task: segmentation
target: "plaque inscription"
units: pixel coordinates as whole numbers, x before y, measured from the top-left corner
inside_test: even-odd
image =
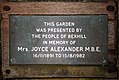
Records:
[[[14,15],[10,16],[10,42],[9,46],[10,56],[10,64],[57,64],[76,65],[99,65],[103,64],[101,60],[106,60],[107,56],[107,40],[107,29],[108,25],[107,16],[105,15],[91,15],[65,16],[25,16],[17,15]]]

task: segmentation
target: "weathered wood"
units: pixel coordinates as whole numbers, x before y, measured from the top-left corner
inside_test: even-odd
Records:
[[[42,2],[38,3],[34,2],[22,3],[12,3],[10,2],[6,3],[0,3],[0,10],[2,14],[3,19],[2,22],[2,46],[3,54],[2,52],[3,59],[2,57],[3,64],[2,68],[4,77],[8,78],[25,77],[33,77],[37,78],[40,77],[44,78],[49,77],[110,77],[104,74],[106,72],[102,66],[70,66],[52,65],[25,65],[13,66],[9,65],[9,15],[71,15],[90,14],[104,14],[108,15],[109,22],[108,29],[108,48],[109,52],[111,55],[115,55],[116,46],[115,48],[116,42],[116,35],[115,30],[116,32],[115,19],[114,15],[115,17],[116,8],[115,3],[111,2],[102,2],[96,3],[92,2],[88,3],[80,3],[72,2],[74,3],[68,2],[70,3],[56,2],[47,2],[49,3]],[[111,6],[109,5],[114,6],[114,11],[109,11],[107,10],[107,6]],[[9,72],[10,69],[10,74],[8,74],[6,73],[6,70]],[[111,58],[112,62],[114,61]]]
[[[67,14],[71,15],[71,14],[75,15],[84,14],[108,14],[109,18],[110,19],[114,19],[114,16],[116,9],[115,3],[111,2],[104,2],[100,3],[102,2],[96,3],[92,2],[86,3],[82,3],[72,2],[74,3],[68,2],[70,3],[66,2],[68,3],[62,2],[47,2],[49,3],[45,2],[36,2],[20,3],[13,3],[10,2],[6,3],[1,3],[0,6],[1,4],[1,8],[0,8],[2,15],[3,13],[3,18],[8,18],[8,15],[11,14],[17,14],[21,15],[19,14],[24,15],[22,14],[27,15],[27,14],[30,15],[36,14],[43,15],[57,15],[55,14],[59,15],[58,14],[62,15],[61,14],[65,15]],[[108,11],[107,9],[108,5],[109,7],[110,5],[114,7],[115,8],[114,11]],[[2,9],[5,7],[7,8],[8,7],[11,9],[8,11],[6,11]]]

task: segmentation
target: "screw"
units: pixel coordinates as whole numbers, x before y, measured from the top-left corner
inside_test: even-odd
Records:
[[[109,7],[108,5],[106,9],[109,11],[114,11],[115,9],[115,7],[110,5]]]
[[[105,64],[106,62],[105,58],[104,60],[103,58],[102,63]]]
[[[117,70],[116,66],[114,65],[112,65],[108,67],[108,72],[111,73],[118,71]]]
[[[5,11],[10,11],[12,9],[8,6],[4,6],[3,9]]]
[[[16,61],[15,58],[12,58],[11,61],[13,63],[17,62]]]
[[[6,74],[10,74],[11,72],[8,68],[6,71]]]

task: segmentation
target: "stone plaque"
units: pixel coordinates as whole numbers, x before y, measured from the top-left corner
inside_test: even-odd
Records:
[[[9,60],[10,64],[56,64],[75,65],[101,65],[107,63],[107,53],[108,44],[107,46],[108,36],[108,26],[107,15],[85,15],[57,16],[31,16],[15,15],[11,15],[10,18],[10,28],[9,51],[10,56]]]

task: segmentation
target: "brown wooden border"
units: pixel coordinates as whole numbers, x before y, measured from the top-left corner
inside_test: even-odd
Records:
[[[108,25],[108,39],[109,61],[111,61],[113,65],[114,64],[115,64],[114,58],[115,60],[116,46],[116,20],[115,16],[116,10],[116,6],[114,2],[110,2],[110,1],[108,2],[89,2],[85,3],[71,2],[29,2],[25,3],[19,2],[4,2],[0,3],[0,12],[2,15],[1,30],[2,30],[1,35],[2,33],[2,69],[3,75],[5,78],[30,77],[40,78],[43,77],[111,77],[109,76],[107,75],[105,69],[102,68],[102,65],[101,67],[93,66],[64,66],[56,65],[58,66],[40,65],[28,65],[10,66],[9,63],[9,15],[73,15],[92,14],[104,14],[108,15],[109,24]],[[95,69],[98,70],[96,69],[100,70],[95,73]],[[117,75],[113,76],[112,77],[117,77],[115,76]]]

